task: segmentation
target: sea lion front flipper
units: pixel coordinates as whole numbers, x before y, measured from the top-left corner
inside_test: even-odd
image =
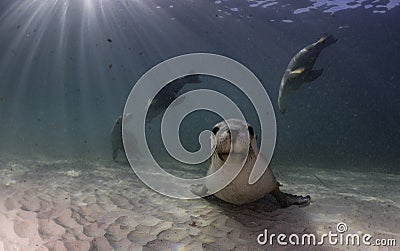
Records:
[[[312,70],[308,71],[308,72],[304,77],[304,81],[307,82],[311,82],[318,78],[323,72],[323,69],[319,69],[317,70]]]
[[[301,74],[305,71],[305,68],[303,67],[299,68],[297,68],[291,71],[290,72],[290,76],[292,77],[297,76]]]
[[[271,193],[279,203],[281,206],[282,207],[288,207],[292,205],[300,205],[304,206],[309,204],[311,199],[311,198],[309,195],[305,196],[291,195],[293,194],[284,193],[278,189],[280,188],[278,187],[271,192]]]
[[[209,196],[207,187],[203,184],[197,184],[195,185],[191,185],[190,190],[193,194],[198,196],[201,197]]]

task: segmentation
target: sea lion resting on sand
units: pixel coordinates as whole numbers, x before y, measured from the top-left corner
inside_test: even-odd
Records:
[[[235,204],[243,204],[255,201],[270,193],[275,197],[282,207],[287,207],[291,205],[299,205],[308,204],[310,200],[310,196],[302,197],[281,192],[279,188],[279,184],[276,180],[270,168],[268,168],[259,180],[253,184],[248,183],[249,177],[259,153],[254,130],[250,124],[242,120],[236,119],[229,119],[215,125],[212,131],[214,135],[212,141],[216,145],[213,146],[214,151],[211,157],[211,163],[207,175],[212,174],[220,168],[228,158],[229,153],[234,155],[234,158],[241,155],[245,156],[247,153],[247,158],[241,171],[232,182],[221,190],[214,194],[218,198],[227,202]],[[206,193],[207,189],[207,183],[197,191],[192,191],[197,194]],[[243,143],[247,141],[248,136],[250,140],[250,147],[246,148]],[[232,146],[234,150],[230,153],[231,144],[231,140],[233,141]],[[264,158],[260,155],[262,161],[268,164]]]

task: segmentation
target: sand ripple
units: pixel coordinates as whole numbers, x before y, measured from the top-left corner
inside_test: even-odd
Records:
[[[13,165],[13,173],[7,172],[8,179],[16,180],[14,184],[7,182],[0,183],[0,221],[2,225],[0,232],[0,250],[178,250],[265,250],[266,246],[257,245],[256,238],[265,228],[274,233],[324,232],[335,227],[336,223],[344,220],[355,229],[366,232],[370,231],[379,236],[386,236],[385,233],[399,234],[395,223],[400,212],[399,207],[381,197],[380,201],[358,198],[350,193],[325,191],[315,182],[303,181],[303,188],[299,183],[297,188],[303,193],[308,189],[314,200],[310,206],[305,208],[292,207],[280,210],[273,198],[269,197],[252,204],[239,207],[211,200],[194,200],[184,201],[167,198],[148,189],[133,175],[127,166],[111,164],[69,163],[41,165],[28,161]],[[80,173],[71,177],[69,170],[73,170]],[[281,249],[284,247],[274,246],[273,249]]]

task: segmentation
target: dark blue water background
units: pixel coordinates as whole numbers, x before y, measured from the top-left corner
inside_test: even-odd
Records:
[[[400,10],[398,1],[295,1],[278,1],[191,1],[175,1],[47,0],[1,0],[0,8],[0,151],[31,156],[50,156],[60,158],[90,158],[111,159],[110,131],[114,121],[122,112],[127,97],[134,84],[149,68],[171,57],[191,52],[209,52],[228,56],[244,64],[259,77],[269,94],[277,113],[278,135],[274,162],[297,164],[320,163],[339,168],[355,166],[366,170],[384,168],[398,169],[400,158]],[[312,83],[306,85],[290,100],[286,115],[278,114],[277,99],[280,80],[291,57],[305,46],[317,40],[325,32],[329,32],[340,40],[322,52],[315,67],[324,69],[323,75]],[[198,147],[197,136],[201,129],[211,128],[218,118],[205,112],[191,115],[182,124],[182,143],[193,150]],[[221,81],[204,77],[205,86],[218,88],[234,97],[257,129],[257,120],[245,97]],[[150,138],[153,144],[159,144],[154,124]],[[155,155],[164,152],[154,147]]]

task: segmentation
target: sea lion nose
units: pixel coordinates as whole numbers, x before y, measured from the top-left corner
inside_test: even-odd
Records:
[[[227,132],[229,136],[230,134],[231,139],[235,139],[239,132],[236,130],[228,130]]]

